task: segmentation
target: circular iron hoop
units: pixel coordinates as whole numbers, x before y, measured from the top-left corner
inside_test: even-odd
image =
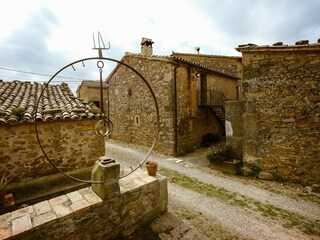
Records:
[[[123,65],[127,67],[140,77],[140,78],[146,85],[148,89],[152,96],[154,102],[156,113],[157,122],[155,127],[154,134],[154,138],[151,146],[142,162],[138,164],[137,168],[132,168],[130,172],[120,177],[120,179],[125,177],[131,174],[141,167],[146,161],[151,154],[154,148],[159,134],[160,126],[160,119],[158,103],[155,94],[150,85],[147,81],[139,72],[129,65],[127,64],[112,58],[91,57],[89,58],[85,58],[71,63],[62,68],[52,76],[45,86],[42,90],[36,105],[35,115],[34,119],[35,127],[35,131],[38,143],[42,152],[51,165],[59,172],[65,176],[76,181],[84,183],[97,184],[101,184],[101,181],[97,181],[85,180],[74,177],[64,172],[56,166],[46,153],[40,140],[38,130],[37,116],[39,104],[42,97],[47,87],[54,78],[61,72],[67,68],[81,62],[92,60],[102,60],[111,61]]]
[[[106,137],[111,135],[111,134],[113,130],[113,124],[111,120],[107,118],[104,117],[104,118],[100,120],[94,124],[94,133],[98,136]],[[106,121],[107,123],[107,128],[106,128],[107,130],[103,133],[100,132],[100,130],[98,130],[98,128],[101,124],[102,122],[104,125]]]

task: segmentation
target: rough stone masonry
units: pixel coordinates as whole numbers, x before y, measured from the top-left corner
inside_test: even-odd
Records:
[[[243,134],[243,162],[257,165],[267,171],[280,176],[284,179],[305,184],[320,183],[320,147],[319,134],[320,126],[319,122],[320,110],[320,44],[301,44],[297,41],[296,45],[290,46],[285,45],[275,46],[255,46],[250,45],[237,48],[243,55],[243,77],[242,82],[244,101],[244,111],[242,116]]]

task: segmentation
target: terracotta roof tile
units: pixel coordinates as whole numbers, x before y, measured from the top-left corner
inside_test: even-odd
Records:
[[[208,65],[209,60],[204,63],[199,62],[201,61],[193,60],[195,59],[191,60],[185,56],[188,55],[192,55],[197,56],[197,54],[185,54],[173,53],[173,54],[169,56],[153,55],[148,55],[133,53],[126,52],[125,57],[127,56],[140,57],[151,59],[164,60],[171,60],[181,61],[187,64],[199,67],[216,73],[222,75],[229,77],[233,79],[240,79],[240,77],[229,73],[223,72],[220,68],[220,70],[213,68],[209,63]],[[203,55],[201,56],[214,57],[218,57],[220,56],[208,55]],[[241,57],[224,57],[226,58],[241,59]],[[225,56],[221,56],[219,57],[223,57]],[[113,73],[109,74],[112,75],[112,74]]]
[[[16,124],[28,122],[34,122],[34,118],[36,110],[36,105],[42,91],[46,85],[44,84],[16,81],[6,81],[0,80],[0,125],[9,124]],[[94,118],[100,116],[91,112],[89,105],[84,103],[73,95],[67,84],[63,83],[59,85],[48,85],[44,92],[38,107],[37,112],[36,119],[42,121],[48,121],[73,119]]]

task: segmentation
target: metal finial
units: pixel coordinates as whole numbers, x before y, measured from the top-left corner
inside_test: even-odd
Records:
[[[95,35],[93,32],[93,42],[94,46],[93,50],[98,50],[98,54],[99,58],[103,58],[102,50],[106,50],[110,49],[110,43],[108,40],[108,48],[106,48],[102,37],[99,31],[98,30],[97,40],[98,38],[97,43],[98,47],[96,47],[96,44]]]

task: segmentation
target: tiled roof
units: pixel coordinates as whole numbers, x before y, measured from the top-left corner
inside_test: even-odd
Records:
[[[37,102],[42,91],[46,85],[45,84],[17,81],[6,81],[0,80],[0,125],[7,124],[17,124],[27,122],[34,122],[34,118],[36,111]],[[83,103],[73,95],[70,89],[66,83],[63,83],[59,85],[48,85],[39,104],[37,111],[37,120],[42,121],[63,120],[72,119],[93,118],[98,117],[99,114],[90,112],[90,108],[89,105]]]
[[[214,72],[221,75],[226,76],[233,79],[239,79],[239,77],[237,76],[232,75],[228,73],[223,72],[212,67],[206,64],[203,64],[197,61],[195,61],[179,56],[177,56],[173,54],[169,56],[155,55],[148,55],[133,53],[126,52],[125,56],[131,56],[140,57],[144,58],[161,60],[163,61],[168,60],[172,60],[182,62],[186,64],[195,66],[200,68],[205,69],[209,71]],[[241,59],[240,56],[239,59]]]
[[[212,66],[215,64],[210,63],[210,59],[205,61],[206,62],[200,61],[199,61],[195,58],[189,58],[185,56],[183,56],[173,55],[177,53],[175,53],[171,55],[172,58],[176,60],[181,61],[187,64],[191,64],[216,73],[234,79],[240,79],[240,77],[238,76],[233,75],[220,68],[219,70]],[[236,57],[232,57],[235,59],[236,59]],[[196,56],[195,54],[194,56]],[[239,59],[241,59],[240,57]]]

